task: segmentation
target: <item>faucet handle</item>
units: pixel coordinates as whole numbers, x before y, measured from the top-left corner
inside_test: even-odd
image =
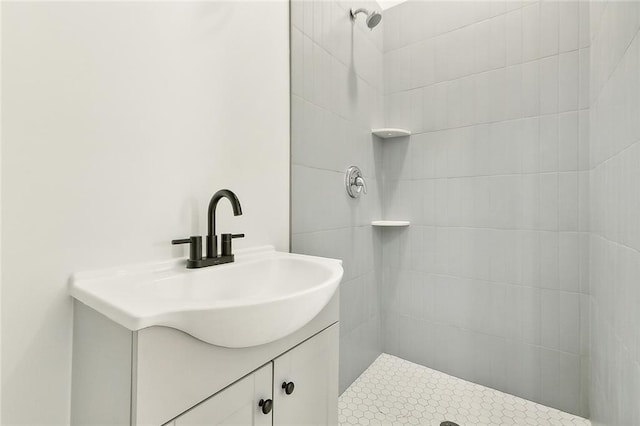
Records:
[[[355,180],[355,185],[358,187],[357,192],[363,191],[362,192],[365,194],[367,194],[367,188],[366,183],[363,177],[362,176],[358,176]]]
[[[190,244],[190,253],[189,260],[202,260],[202,236],[192,236],[188,238],[172,240],[171,242],[173,245],[182,244]]]
[[[191,242],[191,238],[187,238],[183,239],[176,239],[171,241],[172,245],[185,244],[187,244]]]
[[[239,238],[244,238],[246,234],[227,234],[221,234],[221,256],[228,256],[232,255],[232,239]]]
[[[345,177],[345,184],[348,195],[352,198],[358,198],[362,193],[367,194],[367,188],[366,183],[361,170],[356,166],[350,166],[347,170]]]

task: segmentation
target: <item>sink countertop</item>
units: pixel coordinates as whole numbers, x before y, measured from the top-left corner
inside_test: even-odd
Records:
[[[277,252],[271,245],[237,251],[234,263],[196,269],[187,269],[183,258],[73,274],[70,285],[70,295],[126,328],[133,331],[152,326],[166,326],[176,328],[208,343],[229,347],[246,347],[267,343],[290,334],[305,325],[323,308],[336,291],[343,274],[341,260],[281,252]]]

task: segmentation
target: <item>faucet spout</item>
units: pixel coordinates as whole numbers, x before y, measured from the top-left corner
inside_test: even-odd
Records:
[[[216,211],[218,203],[222,198],[226,198],[230,201],[233,211],[234,216],[242,215],[242,209],[238,198],[233,192],[227,189],[223,189],[216,192],[210,200],[208,211],[208,224],[207,247],[207,257],[212,258],[217,257],[217,240],[215,220],[216,216]]]

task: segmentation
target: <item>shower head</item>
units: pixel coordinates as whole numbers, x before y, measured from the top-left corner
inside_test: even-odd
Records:
[[[379,24],[382,19],[382,14],[377,11],[372,11],[368,16],[366,20],[366,23],[369,28],[372,29]]]
[[[375,10],[370,12],[367,9],[361,8],[357,9],[351,9],[350,11],[351,19],[354,20],[356,19],[356,15],[360,13],[364,13],[367,15],[366,22],[368,28],[372,29],[378,25],[382,19],[381,13]]]

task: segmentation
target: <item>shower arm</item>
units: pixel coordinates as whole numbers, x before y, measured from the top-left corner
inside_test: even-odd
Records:
[[[359,8],[354,10],[352,8],[350,12],[351,16],[351,19],[354,20],[356,19],[356,15],[360,13],[364,13],[368,16],[370,13],[367,9],[363,8]]]

